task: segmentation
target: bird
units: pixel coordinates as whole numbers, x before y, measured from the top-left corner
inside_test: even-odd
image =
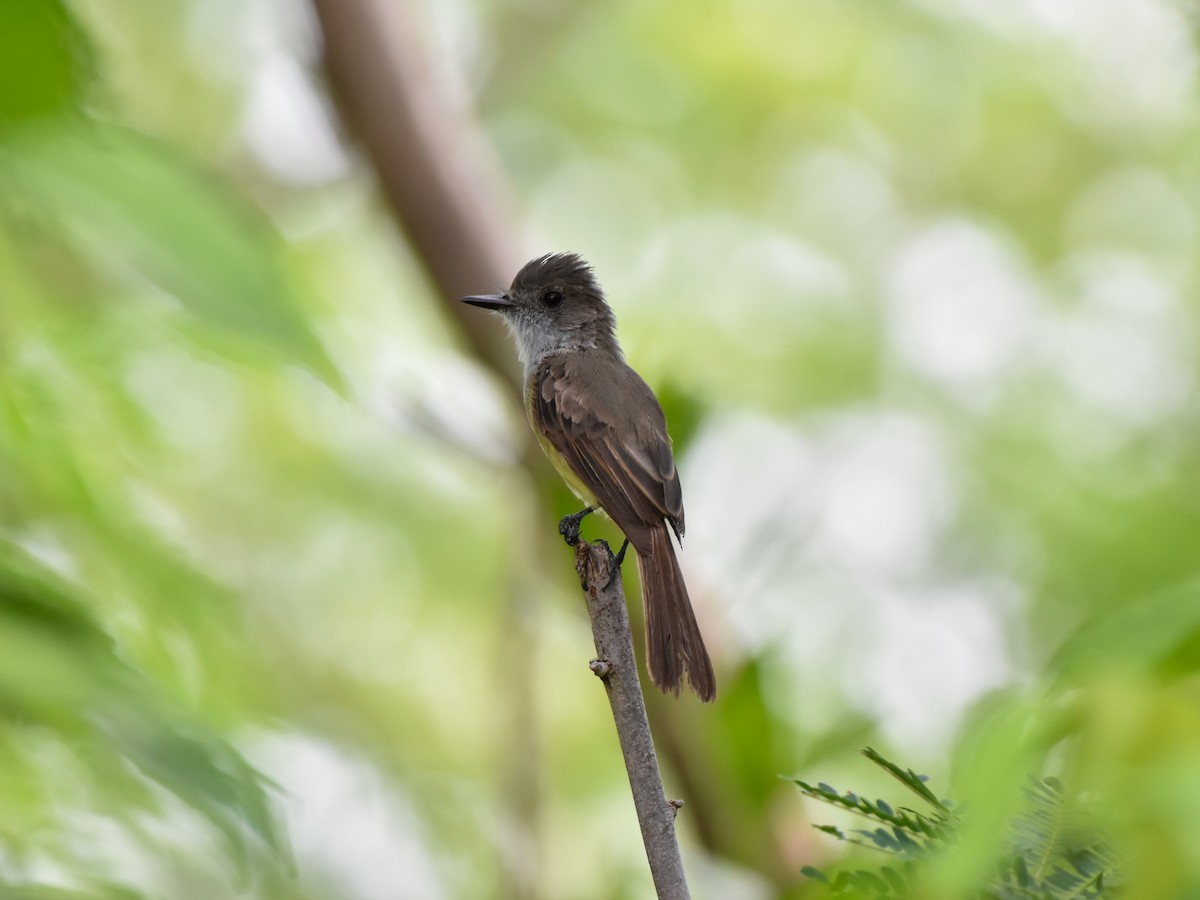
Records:
[[[615,334],[616,320],[591,266],[576,253],[549,253],[524,264],[504,293],[463,296],[462,302],[500,314],[514,337],[523,370],[525,410],[540,446],[573,492],[586,504],[584,509],[561,520],[559,529],[569,543],[577,543],[581,519],[598,509],[608,516],[626,536],[617,558],[619,564],[630,544],[635,550],[641,582],[646,626],[647,668],[658,689],[678,695],[684,678],[701,701],[713,701],[717,683],[670,536],[681,542],[686,528],[682,492],[664,412],[651,387],[627,364]]]

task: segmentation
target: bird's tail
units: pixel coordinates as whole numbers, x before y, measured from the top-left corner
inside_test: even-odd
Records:
[[[651,528],[648,544],[637,548],[646,624],[647,664],[653,682],[664,692],[679,693],[685,668],[690,686],[702,701],[712,701],[717,693],[714,672],[700,632],[667,528],[663,526]]]

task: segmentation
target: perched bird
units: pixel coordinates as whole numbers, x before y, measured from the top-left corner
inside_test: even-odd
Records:
[[[571,544],[577,541],[581,519],[598,508],[608,515],[627,537],[617,558],[621,560],[630,542],[636,551],[643,592],[649,673],[658,688],[678,694],[685,671],[690,686],[703,701],[715,699],[715,678],[669,534],[682,538],[685,525],[681,490],[663,410],[647,383],[626,363],[614,332],[616,321],[590,266],[576,254],[547,254],[524,265],[505,294],[465,296],[463,302],[500,313],[513,333],[524,369],[526,413],[540,444],[563,478],[588,507],[560,522],[560,530]]]

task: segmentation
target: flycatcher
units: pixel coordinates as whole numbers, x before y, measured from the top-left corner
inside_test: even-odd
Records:
[[[619,560],[630,542],[636,551],[643,592],[649,673],[658,688],[678,694],[685,670],[690,686],[703,701],[715,699],[716,687],[712,666],[697,624],[667,526],[679,540],[685,534],[682,495],[663,410],[647,383],[627,364],[614,334],[615,318],[589,265],[575,254],[549,254],[525,264],[506,293],[463,297],[464,302],[500,313],[514,335],[524,369],[526,413],[540,445],[571,488],[588,507],[560,522],[560,530],[571,544],[578,539],[580,519],[599,507],[627,536]]]

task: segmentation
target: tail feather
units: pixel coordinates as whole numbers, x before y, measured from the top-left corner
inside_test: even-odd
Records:
[[[645,612],[648,668],[653,682],[663,691],[679,694],[685,669],[689,684],[702,701],[712,701],[716,694],[715,675],[697,623],[669,534],[665,525],[649,529],[649,540],[641,546],[636,545]]]

